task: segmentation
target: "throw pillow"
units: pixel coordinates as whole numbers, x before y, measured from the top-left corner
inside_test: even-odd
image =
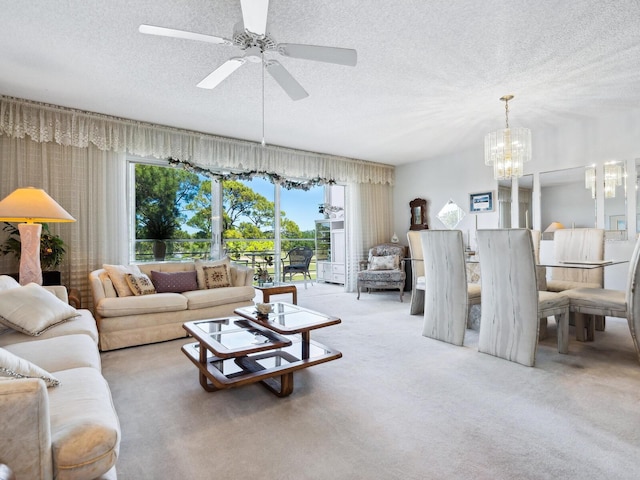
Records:
[[[48,387],[55,387],[60,384],[59,380],[42,368],[0,347],[0,377],[7,377],[16,379],[23,378],[41,378]]]
[[[203,269],[205,284],[205,288],[208,289],[227,287],[231,286],[228,265],[222,264],[223,265],[211,266],[204,266]]]
[[[58,324],[79,315],[75,308],[59,299],[53,294],[41,286],[33,283],[21,287],[0,292],[0,323],[28,335],[37,336]]]
[[[126,280],[125,275],[128,273],[136,275],[140,275],[142,273],[136,265],[122,266],[124,265],[114,265],[104,264],[103,267],[107,272],[119,297],[133,296],[133,293]]]
[[[397,269],[396,255],[390,255],[388,256],[373,256],[371,259],[370,270],[390,270]]]
[[[198,259],[194,262],[197,275],[197,279],[199,289],[206,289],[207,287],[205,283],[204,272],[203,267],[208,266],[230,265],[230,260],[229,256],[219,260],[211,261],[205,261]]]
[[[179,272],[161,272],[151,270],[151,278],[154,286],[157,293],[180,293],[188,291],[198,290],[198,284],[195,270]]]
[[[150,278],[145,274],[136,275],[127,273],[125,276],[127,282],[134,295],[137,296],[151,294],[155,294],[156,290]]]
[[[0,278],[0,291],[2,291],[14,288],[20,287],[20,284],[12,277],[8,275],[1,275]]]

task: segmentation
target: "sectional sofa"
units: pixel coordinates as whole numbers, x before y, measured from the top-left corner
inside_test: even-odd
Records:
[[[67,294],[65,287],[40,287],[34,284],[22,288],[10,277],[0,275],[0,309],[4,310],[0,329],[0,464],[7,464],[17,479],[40,480],[88,480],[92,479],[111,480],[116,478],[115,464],[118,456],[121,434],[118,418],[107,382],[101,373],[101,361],[97,344],[98,334],[94,318],[89,310],[77,310],[68,305]],[[40,333],[16,325],[7,328],[4,315],[22,317],[28,325],[37,324],[46,317],[53,325],[42,324],[36,328],[45,330]],[[25,292],[37,294],[31,299]],[[57,312],[49,319],[50,312]]]

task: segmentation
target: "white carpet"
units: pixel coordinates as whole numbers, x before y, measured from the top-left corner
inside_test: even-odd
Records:
[[[553,321],[549,337],[539,345],[535,368],[528,368],[477,352],[477,332],[468,329],[463,348],[421,337],[422,317],[409,315],[409,294],[401,304],[395,292],[363,294],[360,301],[338,287],[319,283],[299,291],[299,305],[341,316],[343,324],[312,332],[312,337],[343,352],[343,358],[294,373],[293,395],[279,399],[258,384],[209,394],[199,386],[197,370],[179,349],[187,339],[103,353],[103,371],[110,384],[123,435],[117,467],[119,479],[229,479],[262,478],[285,479],[570,479],[640,479],[640,364],[635,355],[626,321],[608,318],[606,332],[596,332],[595,343],[576,343],[572,326],[569,356],[557,354]]]

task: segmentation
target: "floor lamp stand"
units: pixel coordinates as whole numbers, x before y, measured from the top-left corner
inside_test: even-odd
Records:
[[[40,261],[40,241],[42,225],[38,223],[20,223],[18,227],[20,235],[21,247],[21,251],[19,275],[19,284],[24,285],[32,282],[42,285],[42,273]]]

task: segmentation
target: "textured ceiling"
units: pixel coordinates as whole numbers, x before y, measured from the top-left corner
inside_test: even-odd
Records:
[[[509,92],[516,96],[510,104],[510,125],[539,129],[572,119],[583,120],[609,112],[619,112],[640,106],[640,2],[636,0],[482,0],[373,0],[270,0],[268,30],[277,41],[355,48],[359,54],[356,68],[283,57],[277,58],[311,95],[294,103],[269,76],[265,76],[265,135],[266,143],[398,165],[473,147],[481,150],[484,133],[504,126],[504,106],[498,99]],[[137,29],[143,23],[230,37],[235,23],[241,19],[240,0],[62,0],[0,1],[3,23],[0,33],[0,94],[35,100],[154,123],[259,142],[262,137],[262,78],[259,64],[246,64],[213,90],[196,89],[196,84],[238,50],[234,47],[140,34]]]

